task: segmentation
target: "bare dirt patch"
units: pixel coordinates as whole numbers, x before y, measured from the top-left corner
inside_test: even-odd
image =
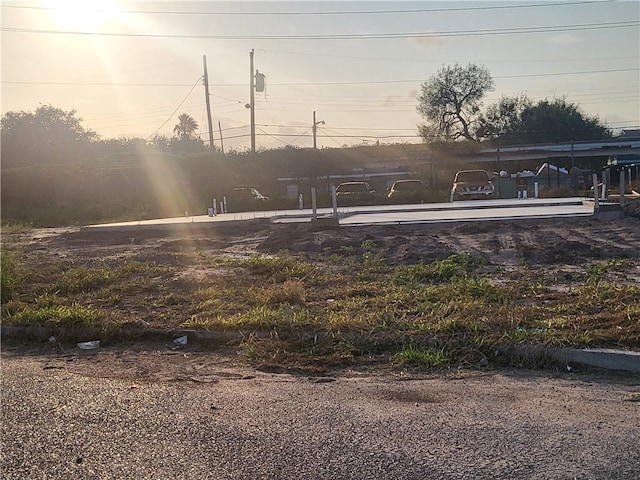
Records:
[[[344,227],[315,231],[306,224],[289,224],[247,223],[247,228],[215,224],[207,231],[180,233],[148,230],[119,232],[108,232],[77,229],[38,229],[25,234],[13,234],[8,241],[16,240],[23,245],[25,256],[41,252],[79,262],[106,261],[121,261],[125,259],[152,260],[162,264],[177,265],[180,254],[198,252],[247,256],[257,253],[275,254],[282,251],[312,255],[345,247],[359,248],[363,241],[370,240],[385,249],[385,255],[393,265],[426,263],[464,252],[472,256],[483,257],[490,263],[517,269],[524,265],[547,266],[584,263],[593,260],[619,258],[640,259],[640,219],[628,217],[622,220],[609,221],[574,219],[475,222],[448,224]]]

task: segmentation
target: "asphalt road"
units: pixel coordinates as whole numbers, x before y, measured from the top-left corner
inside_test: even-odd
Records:
[[[440,376],[341,374],[332,379],[256,372],[219,365],[203,356],[194,358],[192,366],[201,366],[196,375],[143,378],[102,378],[97,357],[90,371],[76,368],[72,359],[2,353],[2,479],[14,479],[428,479],[637,479],[640,471],[640,402],[640,379],[584,376],[561,373],[554,377],[519,373],[465,372]],[[122,360],[135,366],[137,353]]]

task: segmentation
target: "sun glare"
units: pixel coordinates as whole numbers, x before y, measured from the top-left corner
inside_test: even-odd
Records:
[[[105,24],[118,18],[121,13],[117,0],[56,0],[47,2],[51,16],[58,26],[66,29],[83,30],[95,32],[99,31]]]

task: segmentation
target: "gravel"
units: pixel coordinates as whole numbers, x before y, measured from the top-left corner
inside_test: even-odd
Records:
[[[100,356],[86,359],[93,369],[83,369],[64,357],[54,359],[39,355],[2,353],[2,479],[134,478],[139,479],[514,479],[637,479],[640,471],[640,404],[637,400],[640,384],[637,378],[560,374],[555,376],[505,372],[464,372],[435,376],[408,374],[365,374],[345,371],[320,381],[305,376],[252,372],[201,361],[197,377],[161,381],[144,378],[106,378],[99,374]],[[130,354],[128,361],[149,352]]]

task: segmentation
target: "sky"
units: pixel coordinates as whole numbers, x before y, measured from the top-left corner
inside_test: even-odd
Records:
[[[255,93],[256,148],[313,147],[313,111],[316,115],[318,148],[334,148],[346,145],[420,143],[417,126],[425,121],[416,111],[421,85],[446,65],[474,63],[488,68],[496,88],[485,97],[485,107],[503,97],[525,94],[532,100],[565,98],[613,129],[640,128],[640,2],[636,1],[409,1],[262,1],[258,2],[82,0],[1,0],[1,112],[35,110],[40,104],[76,111],[84,127],[95,131],[103,138],[170,136],[181,112],[191,115],[199,125],[200,138],[209,143],[203,73],[206,55],[215,146],[228,150],[247,151],[250,147],[250,53],[253,49],[254,68],[266,76],[266,91]]]

